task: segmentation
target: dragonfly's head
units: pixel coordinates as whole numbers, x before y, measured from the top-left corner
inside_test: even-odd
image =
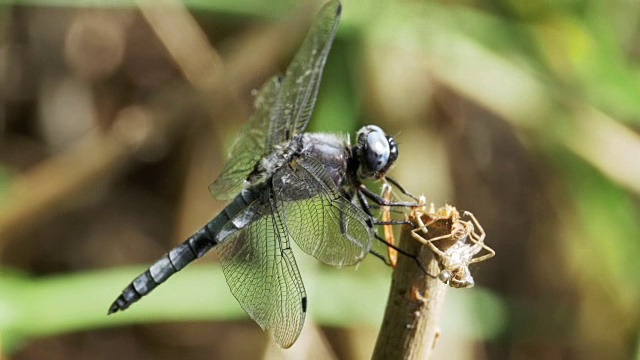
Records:
[[[383,177],[393,164],[398,156],[398,149],[394,138],[390,135],[386,135],[384,131],[377,126],[369,125],[360,129],[357,134],[357,143],[355,151],[360,165],[360,174],[365,177],[379,179]]]

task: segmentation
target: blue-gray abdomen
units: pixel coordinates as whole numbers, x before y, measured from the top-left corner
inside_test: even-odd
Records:
[[[231,221],[248,208],[249,204],[258,198],[258,192],[247,189],[242,191],[230,204],[213,219],[190,237],[161,258],[148,269],[133,280],[123,291],[110,307],[108,314],[127,309],[130,305],[149,293],[156,287],[167,280],[171,276],[195,260],[201,257],[214,247],[226,239],[230,235],[245,225],[242,221]],[[224,235],[220,232],[225,227]],[[232,226],[224,226],[230,224]]]

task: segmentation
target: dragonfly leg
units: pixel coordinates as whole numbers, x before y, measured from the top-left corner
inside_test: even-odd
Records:
[[[365,195],[361,192],[357,192],[358,201],[361,207],[365,213],[371,217],[374,225],[410,225],[415,228],[415,224],[410,221],[406,220],[398,220],[382,221],[376,220],[371,210],[371,205],[367,201]],[[381,205],[384,206],[386,205]]]
[[[362,184],[361,183],[357,190],[358,194],[362,194],[377,204],[383,206],[411,207],[411,208],[421,206],[417,203],[405,202],[389,202],[384,199],[371,191]]]
[[[375,219],[371,211],[371,208],[369,204],[364,196],[360,191],[356,191],[356,195],[361,208],[363,209],[363,211],[373,219]]]
[[[409,225],[413,227],[411,228],[415,228],[417,226],[414,223],[408,220],[399,220],[381,221],[375,220],[374,223],[374,225]]]
[[[394,179],[388,176],[385,176],[385,180],[389,182],[394,186],[403,194],[407,196],[416,201],[419,201],[419,199],[411,193],[409,192]]]
[[[358,199],[359,204],[365,213],[370,216],[372,220],[374,225],[396,225],[403,224],[406,222],[402,221],[397,222],[393,221],[385,222],[376,220],[371,211],[370,206],[366,199],[365,194],[359,191],[356,191],[356,195]],[[427,270],[426,270],[415,255],[410,254],[390,243],[375,232],[373,233],[377,239],[398,252],[413,259],[418,265],[422,271],[428,274]],[[382,259],[387,265],[392,265],[383,256],[373,251],[369,251],[374,255]],[[416,226],[413,223],[412,226]]]
[[[376,233],[374,233],[377,240],[378,240],[395,250],[399,253],[412,259],[419,267],[423,272],[431,276],[420,261],[419,260],[417,256],[409,253],[386,241],[387,240]],[[385,258],[385,263],[387,262]]]
[[[378,258],[385,263],[385,265],[389,266],[393,266],[392,265],[384,256],[373,250],[369,250],[369,253],[373,255]]]

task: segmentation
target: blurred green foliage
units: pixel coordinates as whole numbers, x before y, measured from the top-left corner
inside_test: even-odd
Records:
[[[105,316],[114,295],[134,276],[146,269],[141,267],[123,268],[34,279],[20,273],[5,271],[0,274],[0,331],[3,349],[10,352],[30,338],[104,327],[111,327],[132,324],[174,321],[230,321],[248,318],[229,291],[225,290],[225,279],[220,267],[196,265],[186,269],[176,278],[154,291],[153,295],[144,299],[143,306],[136,306],[117,316]],[[348,327],[378,327],[381,321],[389,286],[388,281],[381,281],[379,273],[330,270],[307,266],[304,270],[305,283],[308,287],[311,317],[316,321],[327,326]],[[455,315],[445,321],[444,329],[468,338],[480,340],[495,337],[505,322],[500,300],[489,292],[481,291],[456,294],[447,306],[455,310]],[[470,327],[467,321],[478,309],[483,309],[478,318],[478,324]]]
[[[0,201],[2,201],[3,196],[7,188],[10,183],[11,176],[9,171],[7,168],[0,166]]]

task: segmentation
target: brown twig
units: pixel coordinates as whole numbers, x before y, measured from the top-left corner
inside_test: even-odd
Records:
[[[434,275],[438,274],[439,270],[438,260],[433,252],[425,248],[412,237],[411,227],[404,227],[402,231],[399,246],[408,253],[417,254],[419,262],[425,265],[428,274],[415,264],[414,260],[405,256],[400,257],[394,272],[386,310],[374,351],[372,359],[425,359],[429,358],[439,336],[439,324],[445,296],[448,287]],[[445,217],[432,222],[428,227],[428,238],[433,238],[451,233],[453,221],[449,218]],[[426,213],[419,213],[425,223]],[[411,218],[412,221],[416,222],[416,218]]]

